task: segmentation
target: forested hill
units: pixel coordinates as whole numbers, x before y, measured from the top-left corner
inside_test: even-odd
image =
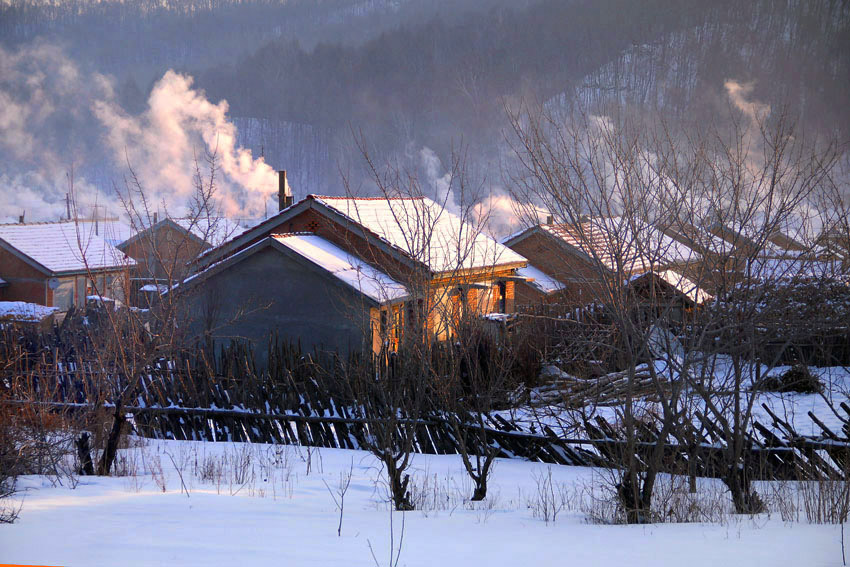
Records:
[[[489,170],[503,156],[504,104],[521,99],[546,102],[551,107],[579,107],[600,113],[652,110],[672,119],[721,120],[730,103],[724,84],[729,80],[752,87],[745,96],[774,108],[785,107],[810,131],[850,140],[850,2],[843,0],[433,0],[141,0],[137,2],[85,0],[0,0],[0,46],[13,50],[40,40],[59,45],[80,67],[114,76],[118,103],[131,115],[144,111],[151,88],[169,67],[193,76],[210,101],[228,100],[230,116],[239,129],[239,142],[277,167],[287,167],[299,191],[339,192],[339,165],[352,162],[352,129],[362,132],[382,158],[430,149],[445,163],[454,143],[467,142],[473,164]],[[80,168],[89,180],[115,178],[109,167]],[[77,140],[97,141],[100,133],[81,124],[73,133]]]
[[[81,63],[89,63],[99,71],[112,74],[122,80],[129,76],[143,86],[160,77],[167,68],[197,69],[237,58],[255,50],[265,42],[278,38],[298,41],[301,46],[309,48],[322,41],[354,45],[407,22],[431,18],[437,15],[450,21],[470,13],[504,5],[524,6],[533,0],[156,0],[0,0],[0,46],[8,49],[23,45],[37,38],[62,45]]]
[[[409,147],[432,147],[444,158],[461,136],[481,155],[497,155],[493,145],[505,125],[504,100],[521,97],[604,111],[607,107],[651,109],[668,116],[712,119],[728,105],[724,81],[753,84],[749,97],[774,107],[787,106],[808,129],[847,138],[850,134],[850,108],[846,103],[850,85],[850,3],[839,1],[716,1],[548,0],[520,9],[499,8],[451,22],[438,18],[408,23],[356,47],[324,42],[309,51],[284,38],[270,42],[251,55],[200,74],[200,83],[214,99],[227,98],[234,114],[310,124],[334,135],[348,133],[350,125],[361,128],[377,147],[388,152]]]

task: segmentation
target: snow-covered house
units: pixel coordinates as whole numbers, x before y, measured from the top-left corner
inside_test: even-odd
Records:
[[[235,221],[222,217],[175,218],[167,217],[157,221],[156,214],[150,226],[137,232],[117,245],[118,249],[137,262],[131,274],[131,296],[133,304],[146,306],[150,298],[140,294],[150,293],[155,295],[158,291],[169,288],[179,282],[188,275],[188,264],[200,254],[209,249],[220,244],[243,230]]]
[[[517,301],[524,303],[536,303],[549,300],[570,304],[583,305],[598,297],[610,285],[619,285],[638,275],[651,271],[671,269],[684,272],[688,266],[700,260],[700,253],[684,243],[672,238],[655,227],[643,222],[621,217],[594,217],[577,224],[543,224],[532,226],[504,239],[503,244],[527,258],[530,266],[520,273],[530,277],[518,288]]]
[[[634,276],[628,280],[627,285],[638,299],[637,303],[641,312],[647,314],[648,320],[655,321],[661,317],[673,322],[680,323],[684,321],[689,314],[698,310],[715,298],[704,288],[675,270],[660,269],[648,271]]]
[[[123,300],[128,270],[135,262],[110,244],[94,223],[58,222],[8,224],[0,225],[0,276],[7,284],[0,287],[0,301],[20,301],[58,308],[59,311],[67,311],[71,306],[85,306],[87,296],[96,294]]]
[[[0,301],[0,325],[11,323],[18,325],[22,324],[49,327],[53,325],[54,315],[59,310],[55,307],[48,307],[37,304],[19,301]]]
[[[317,345],[341,351],[370,347],[376,351],[385,346],[392,348],[411,330],[441,338],[450,337],[465,316],[513,312],[517,270],[526,267],[526,260],[428,198],[349,198],[312,195],[202,255],[195,263],[197,274],[183,287],[196,295],[194,313],[199,317],[224,299],[235,304],[242,301],[259,308],[226,328],[225,335],[248,337],[260,342],[272,332],[300,341],[305,349]],[[235,305],[221,311],[219,321],[233,314]]]

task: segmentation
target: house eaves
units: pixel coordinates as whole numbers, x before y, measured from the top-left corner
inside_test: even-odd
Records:
[[[318,201],[314,195],[308,195],[305,199],[287,208],[265,221],[225,242],[219,246],[211,249],[202,254],[195,262],[199,269],[204,269],[244,246],[249,245],[251,241],[267,237],[274,233],[275,229],[282,226],[291,219],[310,209],[314,210],[330,220],[342,226],[356,235],[360,236],[386,253],[397,259],[404,264],[411,267],[422,266],[407,255],[361,225],[330,207]]]
[[[175,286],[172,291],[179,293],[184,293],[198,286],[208,279],[264,250],[270,248],[301,264],[306,268],[327,276],[329,281],[341,289],[351,292],[358,293],[371,307],[379,307],[384,304],[335,277],[323,267],[300,254],[288,246],[279,242],[274,236],[268,236],[255,243],[211,265],[183,281],[179,286]]]
[[[123,251],[132,244],[140,240],[145,239],[151,240],[154,233],[168,225],[178,232],[185,234],[198,243],[203,244],[203,240],[174,221],[170,218],[166,218],[159,221],[155,224],[143,230],[138,232],[128,239],[115,247],[123,252]]]

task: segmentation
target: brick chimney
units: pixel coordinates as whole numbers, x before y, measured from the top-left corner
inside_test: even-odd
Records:
[[[279,189],[278,194],[279,212],[293,204],[293,197],[286,176],[286,170],[278,170],[279,180]]]

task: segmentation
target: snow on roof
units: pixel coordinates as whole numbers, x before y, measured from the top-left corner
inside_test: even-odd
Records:
[[[745,222],[741,219],[725,219],[724,223],[718,222],[712,227],[716,230],[730,232],[746,239],[751,245],[760,244],[762,253],[776,257],[792,257],[801,251],[809,251],[819,255],[828,252],[824,247],[813,243],[817,234],[816,225],[820,224],[819,220],[814,217],[797,214],[791,214],[779,219],[773,218],[769,219],[771,230],[770,234],[765,234],[766,217],[761,211],[748,217]]]
[[[101,236],[112,246],[116,246],[133,236],[137,232],[131,225],[123,221],[114,218],[110,219],[101,219],[96,221],[92,219],[76,219],[76,222],[85,227],[85,232],[92,230]]]
[[[666,225],[663,230],[667,234],[676,240],[682,242],[687,246],[704,254],[713,254],[724,255],[729,254],[734,250],[734,246],[730,241],[715,233],[701,226],[697,226],[685,221],[675,221]]]
[[[36,304],[19,301],[0,301],[0,320],[23,322],[39,322],[51,315],[59,309],[55,307],[48,307]]]
[[[97,231],[94,223],[76,223],[71,221],[48,223],[10,224],[0,225],[0,239],[13,248],[53,273],[76,272],[122,267],[135,264],[108,242],[98,227]]]
[[[762,257],[752,261],[749,266],[751,274],[755,277],[766,280],[783,280],[799,278],[807,279],[828,278],[845,275],[847,271],[842,266],[841,261],[813,260],[804,257],[792,258],[766,258]]]
[[[652,275],[660,279],[691,300],[695,304],[700,305],[714,298],[713,296],[700,287],[695,283],[681,274],[673,270],[660,270],[649,272],[632,277],[629,281],[632,282],[647,276]]]
[[[8,285],[8,282],[7,282],[1,278],[0,279],[0,287],[2,287]]]
[[[516,231],[508,235],[501,238],[499,242],[505,245],[512,240],[528,231],[533,228],[539,225],[535,225],[531,227],[527,226],[519,229]]]
[[[236,221],[223,217],[202,217],[198,218],[175,218],[169,219],[185,230],[214,247],[218,246],[229,239],[242,233],[245,229]]]
[[[407,198],[360,198],[311,196],[318,202],[361,225],[408,256],[427,265],[434,272],[447,272],[516,263],[525,263],[526,259],[475,228],[427,197]]]
[[[518,276],[528,279],[528,283],[543,292],[549,294],[564,289],[565,286],[560,282],[544,273],[544,272],[528,263],[527,267],[519,268],[516,272]]]
[[[147,284],[140,287],[138,291],[145,292],[153,292],[162,293],[168,290],[168,286],[164,284]]]
[[[287,234],[274,236],[273,238],[290,249],[324,269],[348,285],[379,303],[395,301],[405,298],[408,294],[407,289],[384,273],[346,252],[330,242],[318,236],[310,234]]]
[[[621,269],[627,273],[641,272],[657,267],[695,261],[701,258],[700,254],[685,244],[672,238],[648,223],[634,219],[627,219],[623,217],[596,217],[575,225],[564,224],[556,225],[540,225],[543,229],[594,259],[599,261],[608,269],[615,272]]]

